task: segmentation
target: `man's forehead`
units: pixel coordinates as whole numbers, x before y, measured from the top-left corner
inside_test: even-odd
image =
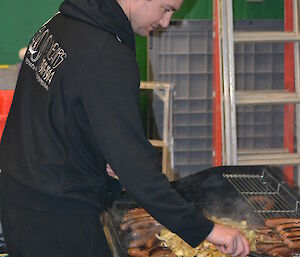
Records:
[[[160,0],[162,4],[169,7],[174,11],[178,10],[180,7],[183,1],[184,0]]]

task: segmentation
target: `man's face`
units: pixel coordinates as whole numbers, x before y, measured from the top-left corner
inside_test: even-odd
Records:
[[[129,18],[134,31],[136,33],[142,36],[146,36],[152,31],[160,27],[167,28],[169,24],[172,14],[180,8],[183,0],[134,0],[134,3],[130,11]]]

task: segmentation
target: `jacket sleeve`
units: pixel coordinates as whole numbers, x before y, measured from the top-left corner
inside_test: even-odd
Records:
[[[157,153],[145,136],[140,117],[138,105],[139,79],[139,73],[134,56],[126,47],[117,47],[112,51],[102,50],[100,60],[90,72],[83,89],[83,104],[95,137],[100,150],[119,178],[121,183],[130,195],[156,219],[162,224],[194,247],[206,238],[212,229],[214,224],[202,215],[193,204],[185,201],[170,185],[169,181],[159,168]]]

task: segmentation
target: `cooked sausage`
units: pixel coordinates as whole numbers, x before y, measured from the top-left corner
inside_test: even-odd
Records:
[[[279,235],[282,237],[286,237],[286,235],[292,233],[296,233],[300,232],[300,228],[295,227],[297,228],[292,228],[281,230],[279,231]]]
[[[277,226],[276,229],[277,232],[280,233],[280,231],[292,228],[300,228],[300,223],[296,223],[292,222],[294,223],[285,223]]]
[[[125,222],[129,220],[142,218],[145,217],[151,217],[151,215],[147,213],[142,213],[140,214],[134,214],[126,216],[125,215],[122,219],[122,222]]]
[[[145,245],[147,241],[147,238],[142,238],[138,239],[130,241],[129,246],[129,248],[137,248],[141,247]]]
[[[152,235],[147,241],[145,245],[146,248],[152,248],[154,245],[155,247],[155,245],[158,240],[155,235]]]
[[[162,226],[160,224],[160,223],[153,219],[151,220],[144,220],[136,222],[130,225],[130,228],[133,230],[140,228],[151,228],[155,226],[158,227]]]
[[[131,221],[127,221],[120,224],[119,227],[121,231],[127,231],[129,229],[130,225],[134,223],[135,222],[137,221],[134,220],[129,220]]]
[[[288,238],[300,237],[300,230],[296,230],[292,231],[287,231],[281,234],[281,238],[283,239]]]
[[[263,253],[265,253],[275,247],[284,246],[283,243],[269,243],[257,242],[256,244],[256,248],[258,252]]]
[[[139,215],[144,215],[145,214],[150,216],[150,214],[145,211],[131,211],[133,212],[128,212],[122,217],[129,217]]]
[[[154,233],[150,230],[152,229],[147,229],[140,228],[133,230],[130,234],[133,239],[147,238],[147,239]]]
[[[286,238],[282,241],[290,248],[297,249],[300,249],[300,237],[296,237],[294,238]]]
[[[145,209],[141,208],[132,208],[134,209],[129,209],[127,213],[127,214],[138,213],[146,213]]]
[[[154,220],[151,216],[147,217],[143,217],[135,219],[129,220],[126,221],[121,223],[119,227],[120,227],[120,230],[125,231],[129,229],[131,227],[129,226],[137,222],[143,221]]]
[[[289,247],[283,246],[276,246],[267,251],[265,253],[270,255],[278,257],[282,257],[287,256],[291,254],[291,249],[287,248]]]
[[[129,248],[128,251],[128,255],[129,255],[133,257],[147,257],[149,256],[148,251],[144,250],[142,250],[139,248]]]
[[[275,236],[265,235],[257,236],[256,234],[256,238],[255,236],[257,242],[268,244],[280,244],[282,243],[282,239],[277,235]]]
[[[280,225],[282,224],[295,223],[300,223],[300,218],[270,218],[265,220],[265,224],[266,226],[271,228],[275,228]]]

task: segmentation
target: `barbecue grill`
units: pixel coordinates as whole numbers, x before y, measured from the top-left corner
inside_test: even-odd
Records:
[[[283,181],[281,170],[277,168],[268,166],[222,166],[208,169],[170,183],[172,187],[184,198],[188,201],[192,202],[203,211],[206,216],[226,217],[236,221],[246,220],[250,226],[261,226],[266,218],[277,217],[300,217],[299,202],[299,195]],[[129,239],[127,234],[120,231],[119,226],[122,216],[130,209],[138,207],[137,203],[124,192],[112,205],[104,216],[103,221],[108,230],[114,249],[116,257],[127,257],[127,251]],[[256,256],[264,256],[262,255],[256,254]]]

